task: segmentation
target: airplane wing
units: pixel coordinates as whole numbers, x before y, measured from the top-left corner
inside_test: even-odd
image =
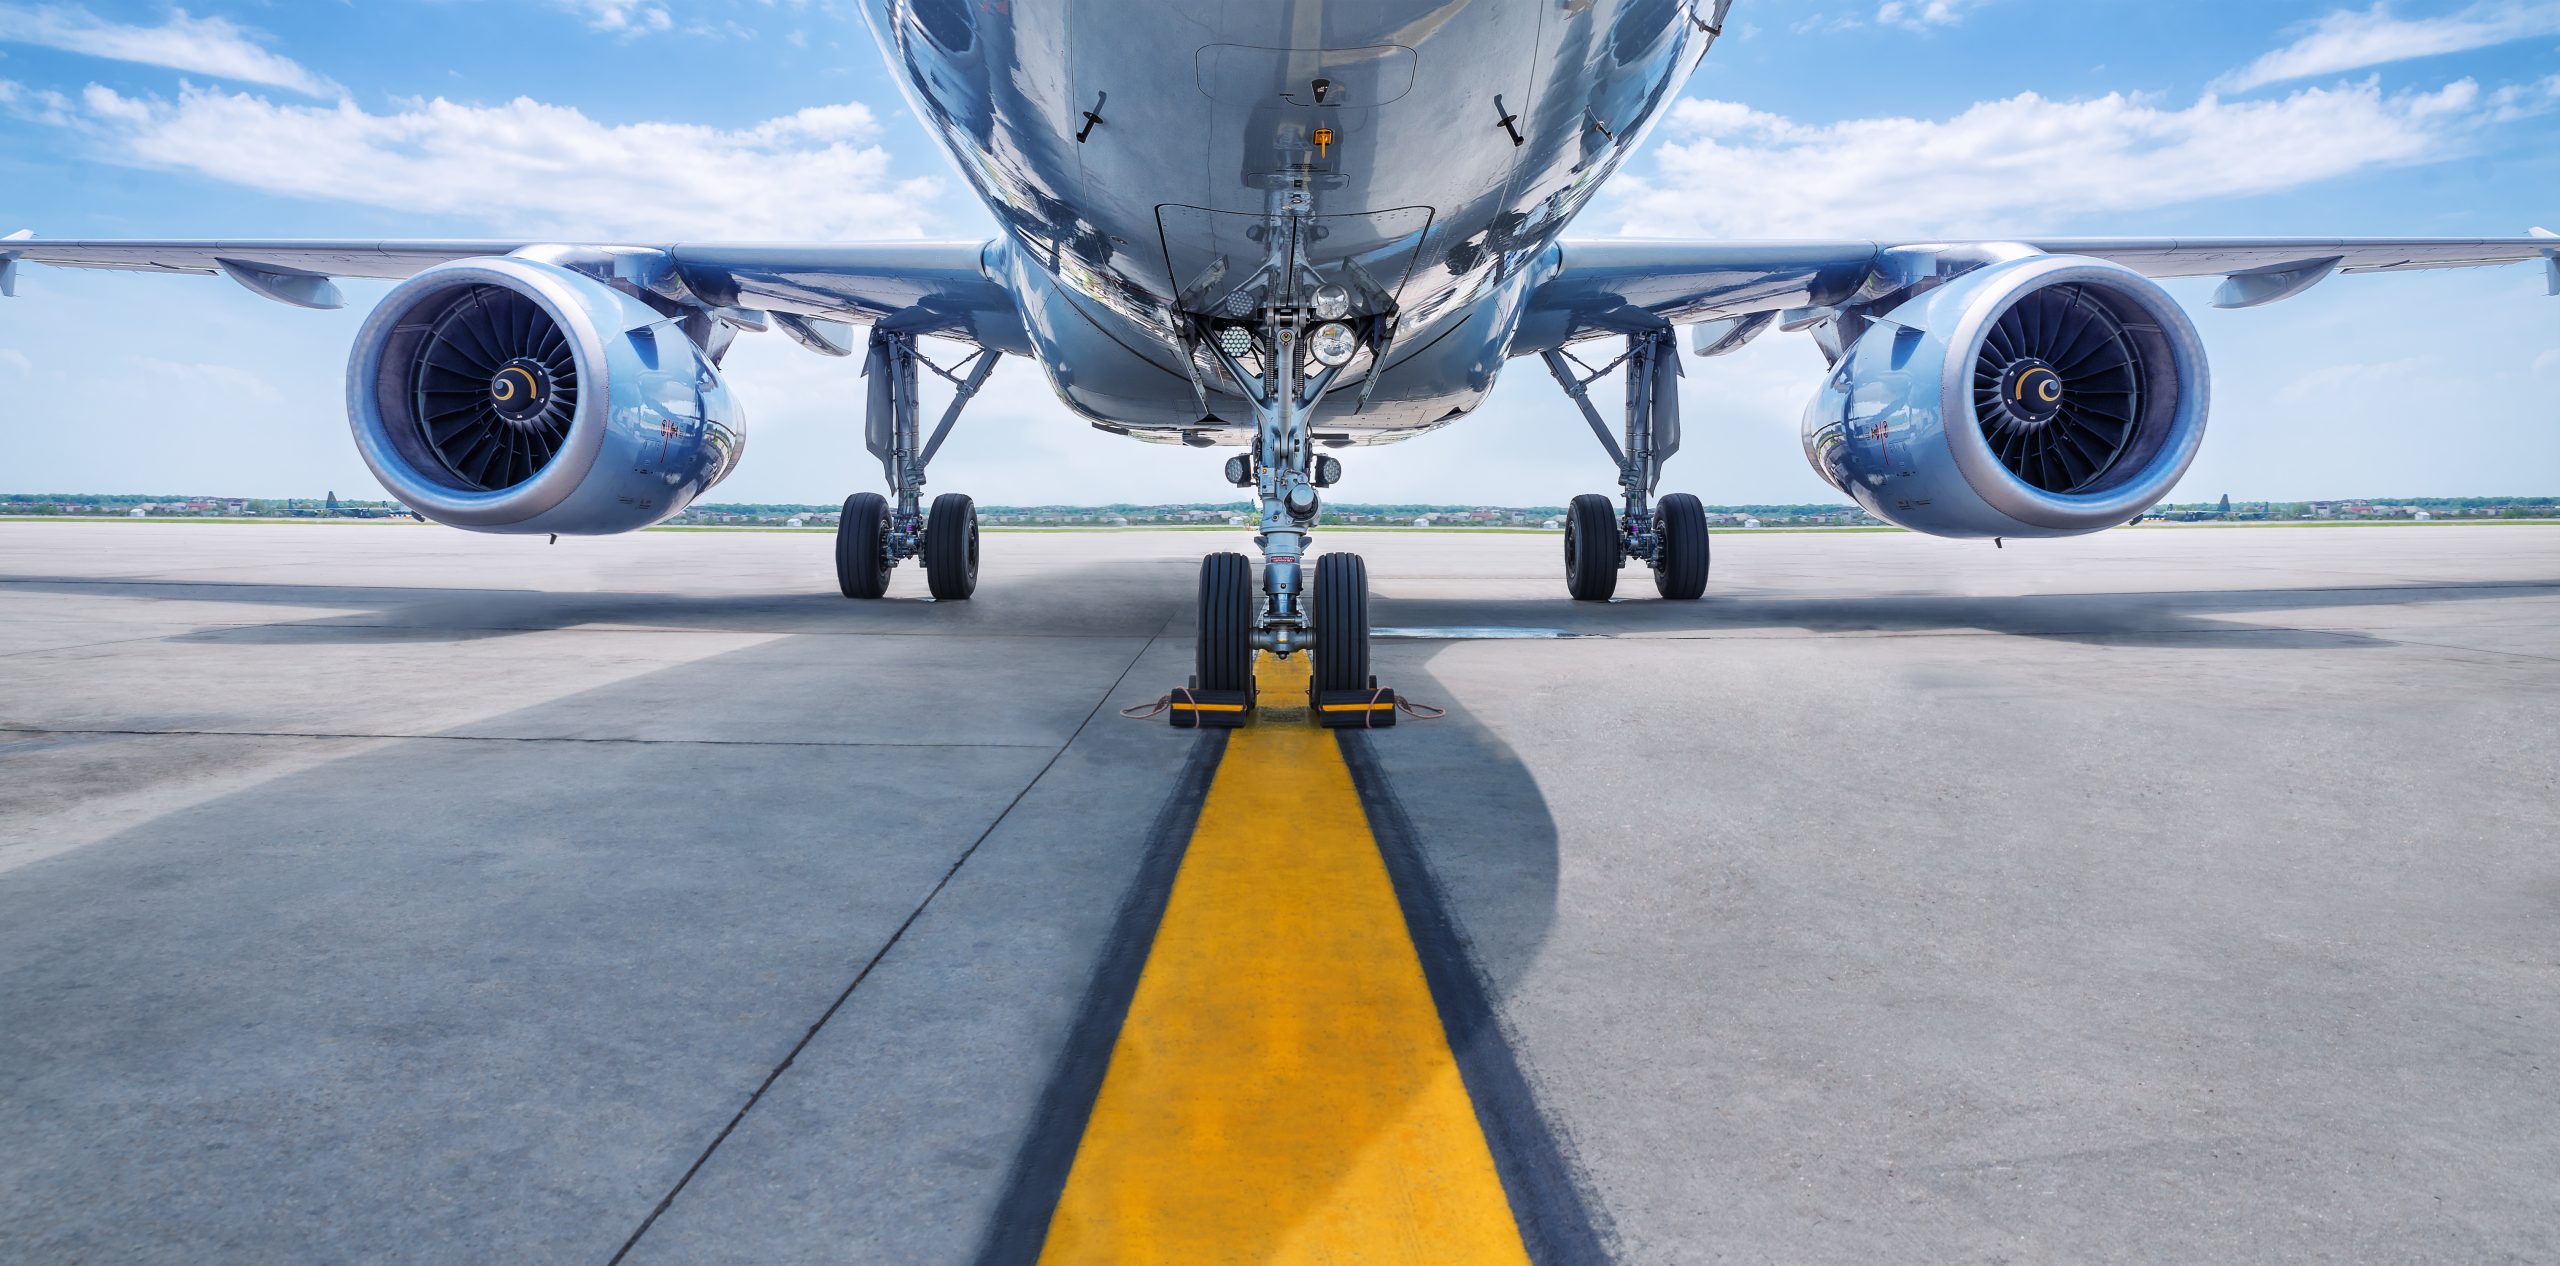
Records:
[[[662,257],[693,297],[710,306],[761,310],[820,320],[884,325],[905,332],[941,335],[1007,351],[1029,350],[1018,312],[1005,288],[990,278],[982,263],[987,243],[918,241],[860,244],[698,244],[577,246],[569,250]],[[492,240],[416,241],[285,240],[51,240],[22,234],[0,239],[0,295],[15,295],[20,264],[151,273],[227,276],[262,297],[305,308],[332,309],[344,304],[333,278],[401,279],[454,259],[505,255],[546,243]]]
[[[1532,293],[1514,354],[1536,353],[1580,338],[1726,320],[1746,323],[1754,334],[1781,313],[1789,328],[1894,275],[1902,257],[1989,247],[1995,243],[1901,243],[1874,241],[1721,242],[1622,240],[1564,241],[1548,278]],[[2337,273],[2389,272],[2546,262],[2551,292],[2560,296],[2560,236],[2536,229],[2532,236],[2482,239],[2284,238],[2026,238],[2018,243],[2052,254],[2080,255],[2115,261],[2152,278],[2225,276],[2214,303],[2225,308],[2253,307],[2290,297]]]

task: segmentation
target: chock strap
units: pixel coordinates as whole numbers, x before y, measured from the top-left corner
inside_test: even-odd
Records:
[[[1422,720],[1435,720],[1446,715],[1445,710],[1405,699],[1390,688],[1372,687],[1364,691],[1327,692],[1312,700],[1319,718],[1327,728],[1385,728],[1394,725],[1399,714]]]
[[[1393,695],[1392,689],[1376,689],[1364,703],[1345,705],[1327,705],[1326,711],[1356,710],[1364,714],[1362,728],[1377,728],[1377,714],[1398,712],[1419,720],[1437,720],[1446,716],[1445,709]],[[1202,704],[1193,690],[1178,688],[1154,701],[1121,709],[1118,715],[1131,720],[1152,720],[1176,708],[1176,696],[1181,696],[1181,706],[1191,710],[1243,711],[1238,705]]]

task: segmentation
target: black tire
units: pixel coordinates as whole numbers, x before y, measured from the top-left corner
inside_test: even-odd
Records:
[[[1365,560],[1354,554],[1327,554],[1317,559],[1311,595],[1311,611],[1316,637],[1313,653],[1312,686],[1316,692],[1351,691],[1370,687],[1370,628]]]
[[[1655,583],[1663,599],[1692,602],[1703,597],[1708,585],[1710,566],[1710,532],[1700,499],[1690,494],[1670,494],[1660,499],[1655,514],[1658,553],[1655,562]]]
[[[972,498],[962,494],[950,493],[937,496],[928,513],[923,542],[923,555],[930,592],[939,601],[969,600],[977,582],[979,555],[978,519]]]
[[[1574,497],[1568,512],[1564,544],[1568,590],[1575,601],[1606,602],[1614,595],[1624,558],[1624,543],[1617,517],[1617,507],[1609,498],[1594,493]]]
[[[836,535],[836,565],[842,594],[849,599],[876,599],[885,595],[894,562],[888,551],[889,513],[885,497],[875,493],[858,493],[845,500]]]
[[[1218,552],[1203,559],[1200,572],[1196,671],[1197,688],[1208,691],[1243,691],[1249,689],[1252,681],[1255,592],[1250,564],[1243,554]]]

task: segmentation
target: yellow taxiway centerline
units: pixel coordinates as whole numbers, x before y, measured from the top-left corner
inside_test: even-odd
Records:
[[[1044,1263],[1523,1263],[1528,1255],[1355,786],[1332,732],[1271,718],[1234,733],[1207,795],[1039,1257]],[[1280,705],[1305,696],[1305,660],[1261,665],[1264,696]]]

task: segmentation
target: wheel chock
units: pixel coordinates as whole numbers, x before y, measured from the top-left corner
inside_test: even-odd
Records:
[[[1399,707],[1397,696],[1391,688],[1378,687],[1373,676],[1369,688],[1357,690],[1311,692],[1311,706],[1317,722],[1325,728],[1354,728],[1359,729],[1392,728],[1397,722]]]
[[[1254,691],[1250,688],[1238,691],[1213,691],[1196,689],[1196,677],[1193,685],[1174,688],[1167,697],[1167,712],[1171,725],[1176,729],[1241,728],[1252,720],[1255,704]]]

